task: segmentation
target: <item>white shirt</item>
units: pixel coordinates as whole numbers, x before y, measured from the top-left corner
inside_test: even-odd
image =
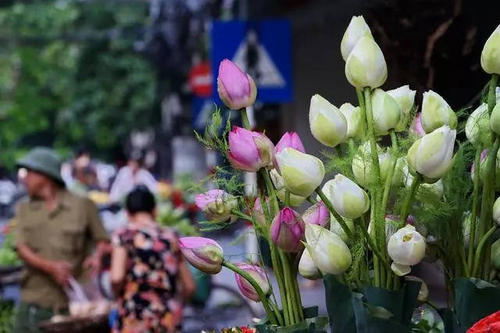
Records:
[[[157,189],[157,181],[150,172],[145,169],[141,168],[134,174],[129,166],[126,166],[121,168],[118,172],[117,176],[111,188],[110,195],[110,200],[113,202],[119,202],[134,189],[137,185],[145,185],[152,193],[156,193]]]

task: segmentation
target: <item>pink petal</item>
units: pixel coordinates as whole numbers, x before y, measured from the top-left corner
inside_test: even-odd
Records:
[[[228,59],[225,59],[220,62],[218,77],[226,92],[228,97],[233,101],[237,102],[249,97],[251,92],[250,83],[246,73],[241,70],[238,66]]]

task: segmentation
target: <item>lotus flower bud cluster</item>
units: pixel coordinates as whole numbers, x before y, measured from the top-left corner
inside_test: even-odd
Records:
[[[310,129],[312,134],[316,140],[325,145],[330,147],[334,147],[343,142],[344,142],[347,136],[347,122],[341,111],[320,95],[316,94],[311,98],[309,114],[309,119]]]
[[[440,178],[452,167],[453,161],[453,153],[456,134],[456,131],[447,126],[444,126],[439,128],[419,139],[408,149],[407,159],[410,171],[419,173],[428,179],[432,182]]]
[[[355,107],[349,103],[345,103],[340,106],[339,110],[344,116],[347,122],[347,138],[362,138],[364,135],[364,123],[363,114],[360,107]]]
[[[499,58],[500,50],[500,24],[490,36],[487,40],[483,48],[481,55],[481,65],[483,69],[486,73],[492,74],[496,74],[500,75],[500,56]]]
[[[398,88],[390,90],[386,92],[398,103],[400,110],[400,116],[399,121],[395,128],[396,132],[401,132],[407,129],[408,124],[410,119],[410,115],[414,105],[416,91],[409,88],[409,85],[405,85]]]
[[[190,264],[201,271],[208,274],[216,274],[221,271],[223,258],[223,249],[218,243],[211,239],[200,237],[183,237],[179,239],[179,246],[183,255]]]
[[[323,227],[328,228],[330,223],[330,213],[325,205],[322,201],[320,201],[310,207],[304,212],[302,216],[302,220],[307,224],[312,224],[319,225]]]
[[[289,207],[285,207],[279,212],[273,220],[270,231],[271,233],[271,238],[276,245],[286,252],[298,252],[302,247],[301,241],[304,235],[304,223],[299,214]]]
[[[272,143],[264,134],[242,128],[235,126],[229,134],[229,145],[228,158],[234,168],[245,171],[251,172],[255,172],[262,168],[273,166],[274,156],[274,146]]]
[[[389,256],[393,261],[392,267],[394,272],[400,276],[408,274],[410,271],[410,266],[416,265],[418,263],[422,260],[425,254],[426,243],[424,237],[416,231],[414,226],[408,225],[400,229],[390,237],[387,248]]]
[[[220,62],[217,81],[218,95],[227,107],[232,110],[238,110],[254,104],[257,94],[257,90],[253,79],[246,73],[242,71],[238,66],[228,59],[225,59]]]
[[[250,275],[260,287],[265,295],[269,293],[270,289],[270,285],[264,270],[260,267],[255,265],[240,263],[241,264],[236,264],[236,266]],[[260,301],[259,295],[253,286],[244,278],[240,274],[235,273],[235,279],[238,287],[241,293],[246,297],[256,302]]]
[[[299,274],[305,278],[312,280],[318,279],[321,277],[321,273],[318,269],[311,256],[308,249],[305,249],[302,254],[300,259],[299,262],[298,268]]]
[[[306,154],[292,148],[286,148],[276,155],[277,162],[285,187],[292,193],[304,197],[308,197],[322,182],[325,174],[325,170],[322,161],[314,156]]]
[[[338,235],[320,226],[312,224],[307,224],[306,227],[305,236],[307,244],[307,249],[317,268],[324,274],[341,274],[347,270],[351,264],[352,258],[349,248],[347,246]]]
[[[490,118],[488,112],[488,107],[486,103],[483,103],[477,108],[472,113],[467,120],[465,128],[466,137],[473,145],[482,147],[489,146],[492,142],[492,132],[490,128]]]
[[[455,129],[457,125],[457,118],[455,113],[444,99],[438,94],[431,90],[423,93],[423,100],[421,116],[421,122],[422,126],[426,133],[430,133],[436,129],[446,125],[452,129]]]
[[[341,174],[337,174],[335,178],[325,183],[322,190],[330,200],[336,212],[342,216],[347,218],[354,219],[359,217],[365,213],[369,208],[369,204],[370,202],[368,196],[365,191],[354,182]]]
[[[374,125],[375,135],[384,135],[388,134],[390,130],[395,129],[399,123],[401,116],[401,110],[399,105],[396,100],[387,93],[381,89],[375,89],[375,90],[372,96],[372,108]]]
[[[196,206],[202,211],[211,222],[223,222],[233,218],[232,210],[237,207],[237,200],[233,196],[222,190],[211,190],[205,193],[197,195],[195,199]]]

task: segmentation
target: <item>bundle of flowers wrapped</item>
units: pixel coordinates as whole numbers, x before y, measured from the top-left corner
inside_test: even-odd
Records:
[[[259,186],[255,192],[255,200],[250,200],[238,191],[211,190],[197,197],[197,205],[214,224],[230,223],[238,219],[251,221],[256,232],[269,242],[273,272],[277,279],[279,291],[273,290],[263,267],[242,263],[233,263],[224,258],[222,247],[213,240],[197,237],[181,239],[181,248],[187,260],[202,271],[215,274],[225,267],[235,272],[236,280],[241,292],[250,299],[262,302],[270,327],[288,327],[287,331],[314,329],[303,308],[297,282],[297,273],[309,279],[324,278],[330,324],[334,332],[362,332],[366,329],[405,331],[410,327],[412,314],[419,301],[426,301],[427,289],[422,280],[410,275],[412,268],[435,248],[445,265],[448,280],[463,276],[488,278],[492,270],[484,259],[490,255],[495,263],[500,246],[490,238],[496,229],[493,219],[500,215],[500,201],[494,206],[498,149],[500,145],[500,105],[495,106],[495,89],[500,66],[499,27],[485,45],[481,61],[484,70],[492,75],[486,103],[472,114],[466,128],[469,139],[476,147],[475,170],[471,178],[463,176],[470,149],[464,144],[456,145],[457,114],[441,95],[433,91],[424,92],[420,111],[415,104],[416,92],[406,85],[388,91],[379,88],[385,83],[388,73],[384,56],[363,17],[353,17],[343,37],[340,48],[347,80],[355,89],[359,104],[342,103],[340,108],[316,93],[310,100],[309,121],[312,137],[328,148],[323,160],[308,153],[297,134],[288,131],[275,146],[265,134],[253,131],[246,116],[246,108],[255,102],[256,89],[252,79],[229,60],[223,60],[219,66],[218,86],[219,96],[230,110],[240,109],[243,127],[227,127],[222,136],[214,129],[221,125],[220,114],[213,117],[217,127],[209,126],[202,141],[210,148],[217,149],[226,156],[235,171],[257,173]],[[468,236],[464,238],[462,224],[463,219],[471,221]],[[446,224],[437,226],[437,219],[445,220]],[[301,214],[299,207],[309,205]],[[481,163],[481,151],[487,151]],[[473,195],[469,206],[469,189]]]

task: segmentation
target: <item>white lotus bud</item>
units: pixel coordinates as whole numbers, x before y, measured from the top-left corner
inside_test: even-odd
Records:
[[[398,88],[391,90],[387,91],[388,94],[395,99],[398,104],[400,108],[401,113],[400,118],[398,124],[395,129],[398,133],[399,132],[405,131],[408,125],[410,118],[411,110],[413,109],[416,91],[417,90],[410,90],[409,85],[405,85]]]
[[[343,36],[341,43],[341,50],[342,58],[346,61],[349,55],[354,48],[358,41],[363,37],[373,38],[369,27],[364,20],[363,16],[353,16]]]
[[[347,122],[341,111],[320,95],[316,94],[311,99],[309,113],[309,123],[311,132],[314,138],[323,144],[330,147],[334,147],[340,143],[344,142],[347,137]]]
[[[384,135],[388,134],[389,130],[394,129],[398,124],[400,119],[401,113],[399,105],[394,98],[393,98],[387,93],[381,89],[376,89],[372,96],[372,107],[375,135]]]

